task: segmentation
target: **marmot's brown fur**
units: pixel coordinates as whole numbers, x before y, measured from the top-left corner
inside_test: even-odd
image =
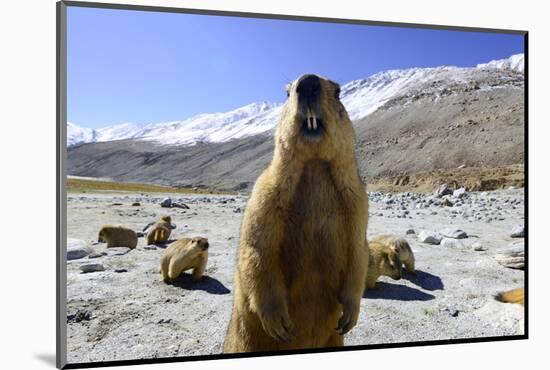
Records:
[[[171,216],[162,216],[159,220],[154,223],[151,228],[147,235],[147,245],[161,243],[163,243],[167,241],[171,233],[172,227],[171,220]]]
[[[391,277],[392,279],[397,280],[401,279],[401,274],[402,264],[400,260],[398,252],[396,250],[386,243],[382,243],[374,239],[369,241],[368,245],[369,259],[368,272],[366,280],[366,288],[371,289],[375,288],[377,279],[382,275]]]
[[[289,98],[284,106],[275,137],[275,149],[272,161],[257,180],[243,216],[234,286],[234,300],[232,314],[224,346],[224,352],[228,353],[343,346],[343,337],[357,322],[367,269],[366,233],[368,213],[368,197],[358,172],[354,155],[354,131],[344,107],[339,99],[339,87],[336,83],[314,75],[304,75],[288,87]]]
[[[166,248],[161,257],[160,269],[164,282],[170,282],[176,279],[180,274],[186,270],[193,269],[192,276],[193,280],[197,280],[201,279],[205,270],[208,258],[208,250],[209,246],[208,239],[201,237],[188,238],[180,239],[172,243]]]
[[[496,298],[498,300],[505,303],[515,303],[519,304],[524,305],[524,288],[518,288],[508,291],[499,293]]]
[[[98,242],[107,242],[107,247],[126,247],[132,249],[136,248],[138,240],[136,232],[126,227],[122,226],[108,225],[104,225],[100,230],[98,234]]]
[[[415,260],[414,255],[410,246],[406,239],[397,237],[390,235],[382,235],[371,239],[371,242],[375,242],[386,245],[391,248],[395,250],[398,254],[401,262],[405,267],[406,271],[415,274]]]

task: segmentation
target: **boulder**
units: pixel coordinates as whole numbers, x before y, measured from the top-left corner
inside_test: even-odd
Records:
[[[438,189],[434,192],[434,196],[438,197],[442,197],[445,195],[449,195],[453,194],[453,191],[449,188],[447,184],[441,184]]]
[[[444,237],[458,239],[463,239],[468,237],[467,233],[464,231],[460,229],[447,228],[443,230],[442,229],[441,233]]]
[[[67,243],[67,260],[72,260],[84,258],[93,252],[92,248],[86,245],[84,241],[77,239],[68,238]]]
[[[510,247],[503,251],[494,256],[498,263],[506,267],[516,269],[524,270],[524,243],[522,242],[520,243],[513,243]]]
[[[513,238],[523,238],[524,236],[524,226],[520,225],[516,225],[512,230],[512,232],[510,236]]]
[[[172,199],[168,197],[169,198],[165,198],[160,202],[161,207],[166,208],[171,208],[172,204]]]
[[[466,191],[465,188],[459,188],[453,192],[453,197],[457,198],[461,198],[466,195]]]
[[[446,248],[460,248],[464,247],[463,243],[458,239],[445,237],[441,239],[440,245]]]
[[[97,272],[106,270],[105,269],[102,263],[89,263],[88,264],[84,264],[80,266],[80,270],[84,273]]]
[[[419,233],[418,238],[420,242],[429,244],[438,245],[440,244],[442,237],[439,233],[431,231],[424,230]]]

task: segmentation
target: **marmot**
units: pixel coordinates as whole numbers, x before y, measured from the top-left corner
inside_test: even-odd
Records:
[[[153,223],[151,228],[147,235],[147,245],[161,243],[163,243],[167,241],[171,233],[173,226],[171,220],[171,216],[162,216],[160,219]],[[144,230],[145,230],[152,224],[148,224]]]
[[[209,244],[208,239],[201,237],[195,237],[191,239],[189,238],[180,239],[172,243],[166,248],[161,257],[160,269],[164,282],[170,282],[174,280],[184,271],[189,269],[193,269],[192,276],[193,280],[200,280],[205,270],[208,258],[208,252]]]
[[[243,216],[234,285],[234,298],[231,318],[224,344],[224,353],[267,351],[290,349],[343,346],[343,337],[357,322],[367,269],[366,233],[368,214],[368,199],[365,187],[358,173],[354,152],[354,130],[347,113],[339,98],[339,85],[316,75],[304,75],[293,82],[287,89],[288,98],[282,110],[282,116],[276,130],[274,155],[270,164],[257,179]]]
[[[368,272],[366,280],[366,288],[371,289],[375,288],[376,282],[380,275],[388,276],[395,280],[401,279],[401,274],[402,264],[397,251],[388,244],[379,242],[375,239],[368,242],[368,250],[369,254],[368,263]]]
[[[519,304],[523,306],[524,304],[524,288],[519,288],[508,291],[499,293],[496,297],[497,300],[506,303],[515,303]]]
[[[408,242],[404,238],[400,238],[390,235],[382,235],[376,237],[371,240],[371,242],[375,242],[386,245],[395,250],[398,254],[401,262],[405,267],[406,271],[415,274],[415,260],[414,255],[410,246]]]
[[[98,242],[107,242],[107,247],[127,247],[131,249],[136,248],[138,240],[136,232],[124,226],[104,225],[100,230],[98,236]]]

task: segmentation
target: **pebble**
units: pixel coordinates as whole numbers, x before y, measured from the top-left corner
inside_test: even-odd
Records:
[[[411,228],[409,229],[407,229],[405,233],[407,235],[411,235],[416,234],[415,230]]]
[[[75,312],[70,314],[67,314],[67,322],[70,323],[77,323],[83,321],[87,321],[91,320],[92,316],[92,314],[89,310],[79,309]]]
[[[441,203],[442,206],[452,207],[453,205],[453,204],[449,199],[445,198]]]

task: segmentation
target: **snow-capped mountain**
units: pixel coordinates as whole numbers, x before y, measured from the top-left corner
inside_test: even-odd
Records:
[[[154,141],[165,144],[191,145],[200,142],[222,142],[272,131],[277,124],[283,103],[260,102],[247,105],[228,112],[200,114],[182,121],[149,124],[143,125],[127,123],[94,130],[80,127],[68,122],[67,146],[90,142],[129,139],[137,139]],[[428,83],[468,83],[478,74],[488,70],[501,69],[522,73],[524,69],[524,54],[518,54],[506,59],[496,60],[471,68],[448,66],[429,68],[414,68],[379,72],[365,79],[351,81],[341,87],[341,99],[353,121],[358,120],[375,111],[389,100]]]
[[[482,68],[505,69],[509,69],[521,72],[524,72],[524,54],[515,54],[508,58],[504,59],[491,61],[487,63],[477,65],[477,68]]]
[[[82,128],[70,122],[67,122],[67,145],[68,147],[83,143],[89,142],[93,142],[97,141],[97,131],[93,129],[86,128]]]

